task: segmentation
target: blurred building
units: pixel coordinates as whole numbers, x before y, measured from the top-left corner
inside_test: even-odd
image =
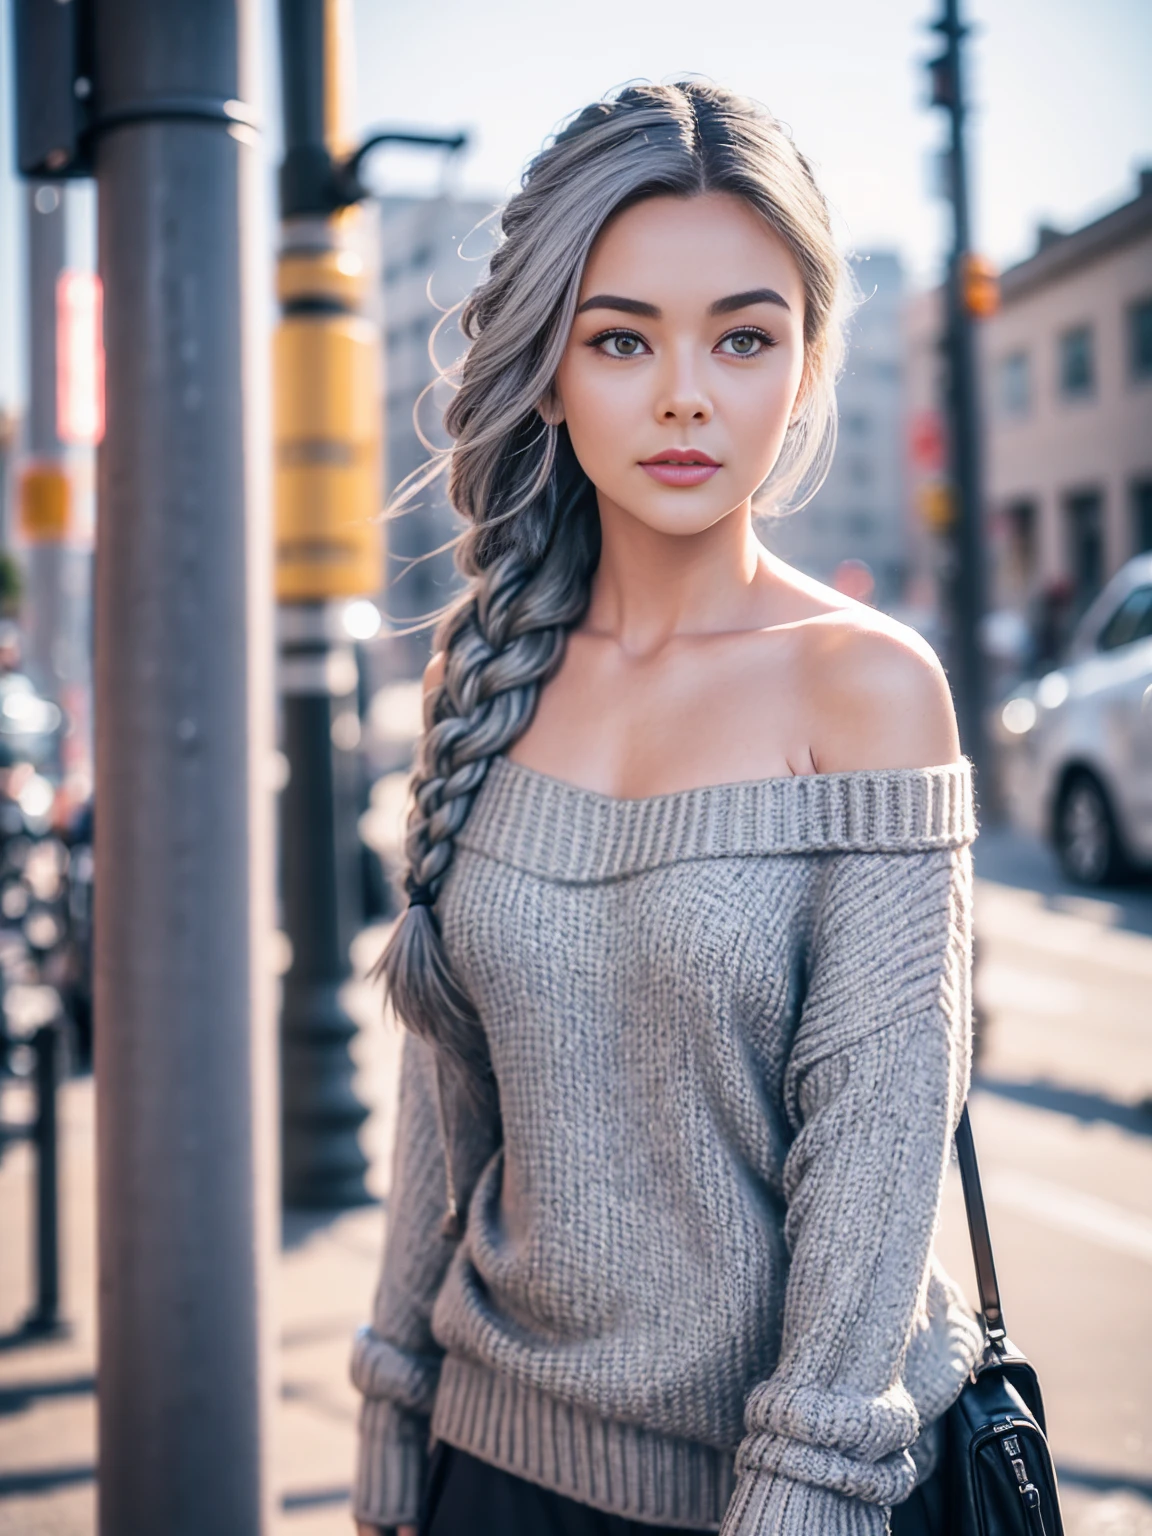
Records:
[[[385,354],[385,470],[388,499],[431,457],[426,442],[445,447],[442,414],[451,392],[438,373],[463,353],[464,343],[451,312],[482,276],[492,239],[486,222],[493,212],[493,203],[440,198],[387,197],[379,201],[379,254]],[[401,629],[441,609],[455,587],[452,554],[441,549],[459,533],[461,525],[449,506],[441,480],[418,493],[410,510],[388,524],[388,623]],[[393,645],[396,671],[417,676],[428,655],[430,634],[426,631]]]
[[[993,563],[991,599],[997,607],[1026,613],[1037,623],[1067,622],[1085,607],[1107,579],[1134,553],[1152,548],[1152,170],[1144,170],[1135,199],[1074,232],[1040,228],[1036,253],[1002,274],[1002,308],[983,331],[984,397],[988,426],[987,483]]]
[[[838,385],[839,441],[828,479],[810,505],[768,527],[765,534],[772,549],[807,573],[829,583],[844,560],[864,562],[875,579],[874,601],[884,609],[904,608],[909,567],[907,501],[904,458],[905,426],[903,313],[906,287],[899,257],[885,252],[858,257],[853,263],[863,300],[851,321],[845,372]]]

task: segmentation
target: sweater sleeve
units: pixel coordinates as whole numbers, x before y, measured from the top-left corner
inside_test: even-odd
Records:
[[[932,1245],[953,1130],[965,1096],[970,1060],[971,865],[967,846],[924,853],[832,855],[825,862],[800,1021],[785,1077],[786,1108],[794,1137],[783,1171],[790,1264],[779,1358],[773,1375],[754,1389],[745,1404],[745,1435],[736,1458],[737,1483],[721,1536],[884,1536],[891,1506],[909,1495],[917,1475],[911,1448],[923,1426],[910,1377],[909,1347],[925,1313]],[[949,1324],[972,1335],[961,1354],[976,1353],[976,1324],[965,1315]]]
[[[425,1469],[429,1424],[442,1355],[431,1334],[431,1311],[455,1246],[440,1233],[445,1207],[445,1166],[436,1105],[435,1067],[430,1047],[409,1034],[404,1041],[392,1187],[388,1209],[388,1234],[371,1325],[358,1331],[351,1366],[352,1381],[362,1394],[357,1465],[352,1507],[354,1518],[382,1527],[415,1522]]]

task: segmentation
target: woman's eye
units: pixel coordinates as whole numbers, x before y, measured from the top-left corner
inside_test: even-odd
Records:
[[[642,338],[634,333],[621,331],[603,334],[593,339],[591,344],[609,356],[620,358],[630,358],[640,355],[648,349]]]
[[[745,357],[755,356],[775,343],[765,333],[755,330],[740,330],[727,334],[717,345],[717,349],[734,356]]]

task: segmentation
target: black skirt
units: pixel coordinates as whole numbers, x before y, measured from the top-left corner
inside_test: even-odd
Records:
[[[596,1510],[487,1464],[443,1442],[438,1442],[432,1454],[418,1536],[706,1536],[680,1527],[657,1526]],[[909,1500],[892,1510],[892,1536],[937,1536],[942,1529],[933,1479],[924,1487],[915,1489]]]

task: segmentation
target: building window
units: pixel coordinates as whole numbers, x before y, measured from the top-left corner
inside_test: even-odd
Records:
[[[1087,490],[1068,495],[1064,502],[1070,572],[1077,612],[1082,612],[1097,594],[1103,585],[1104,566],[1103,519],[1103,496],[1098,490]]]
[[[1001,412],[1006,417],[1018,417],[1027,415],[1031,404],[1031,379],[1030,360],[1027,352],[1017,352],[1002,358],[999,367],[999,400]]]
[[[1131,375],[1136,380],[1147,380],[1152,378],[1152,296],[1131,306],[1128,313],[1129,327],[1129,351]]]
[[[1082,398],[1093,393],[1095,386],[1095,365],[1092,329],[1088,326],[1079,326],[1064,333],[1059,339],[1059,369],[1060,391],[1066,398]]]
[[[1036,502],[1030,500],[1020,500],[1007,505],[1006,515],[1011,575],[1016,590],[1027,592],[1031,586],[1037,569],[1037,536],[1038,518]]]
[[[1133,554],[1152,552],[1152,480],[1134,481],[1131,490],[1132,527],[1133,535]]]

